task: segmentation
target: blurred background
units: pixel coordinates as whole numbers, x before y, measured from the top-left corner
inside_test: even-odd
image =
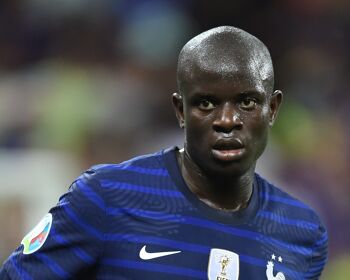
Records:
[[[255,0],[217,1],[171,0],[117,0],[113,1],[95,0],[0,0],[0,259],[1,263],[19,243],[23,237],[58,200],[59,196],[67,190],[71,182],[85,169],[94,164],[121,161],[142,153],[150,153],[172,145],[182,145],[182,132],[178,127],[171,105],[171,94],[176,91],[176,63],[178,52],[186,41],[198,33],[219,25],[235,25],[259,37],[269,47],[275,66],[276,88],[284,90],[284,103],[277,122],[272,131],[270,143],[258,166],[260,173],[310,205],[319,212],[328,229],[330,238],[330,258],[322,279],[342,279],[350,273],[350,179],[348,172],[350,165],[350,32],[350,1],[344,0]]]

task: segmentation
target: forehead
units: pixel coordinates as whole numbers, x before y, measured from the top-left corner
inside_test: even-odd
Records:
[[[251,68],[248,66],[235,65],[224,68],[217,68],[211,69],[198,67],[196,66],[191,69],[191,73],[187,77],[183,83],[183,90],[186,95],[197,92],[214,94],[225,93],[231,94],[249,92],[255,92],[263,95],[267,95],[269,91],[267,80],[262,79],[260,71],[254,66]]]
[[[180,73],[179,82],[188,88],[195,85],[198,87],[215,84],[233,89],[239,91],[248,91],[269,92],[273,78],[273,71],[269,56],[264,52],[256,48],[247,49],[242,47],[238,48],[232,48],[232,46],[225,46],[225,43],[220,42],[220,46],[217,44],[206,44],[200,48],[194,49],[182,58],[179,71]]]

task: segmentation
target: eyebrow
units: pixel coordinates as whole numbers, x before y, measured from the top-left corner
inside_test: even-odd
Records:
[[[237,93],[237,97],[241,97],[248,96],[246,97],[253,96],[263,98],[267,97],[268,94],[262,91],[254,90],[246,90],[248,91],[244,91]],[[214,94],[216,93],[208,92],[194,91],[196,92],[193,92],[192,98],[206,98],[215,99],[219,98]]]
[[[245,95],[254,95],[265,96],[265,92],[252,90],[253,91],[244,91],[238,94]]]
[[[214,98],[216,96],[214,96],[215,94],[214,93],[206,92],[194,92],[193,95],[193,97],[205,97],[212,98],[210,97]]]

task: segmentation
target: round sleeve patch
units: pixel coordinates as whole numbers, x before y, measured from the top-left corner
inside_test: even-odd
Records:
[[[21,243],[24,247],[23,252],[23,254],[31,254],[35,252],[41,248],[45,242],[49,234],[51,228],[52,222],[52,215],[51,213],[47,213],[35,227],[25,236],[21,242]]]

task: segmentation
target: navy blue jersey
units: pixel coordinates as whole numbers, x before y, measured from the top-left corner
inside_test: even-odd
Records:
[[[187,187],[181,175],[176,159],[176,147],[155,154],[138,157],[120,164],[108,164],[95,166],[81,175],[71,186],[68,192],[61,197],[58,204],[52,208],[38,226],[25,238],[21,245],[5,262],[0,273],[0,279],[51,279],[166,279],[170,280],[189,279],[214,279],[218,280],[257,279],[318,279],[327,259],[327,234],[316,213],[307,206],[269,183],[258,175],[255,175],[253,193],[247,208],[234,212],[227,212],[214,209],[199,200]]]

